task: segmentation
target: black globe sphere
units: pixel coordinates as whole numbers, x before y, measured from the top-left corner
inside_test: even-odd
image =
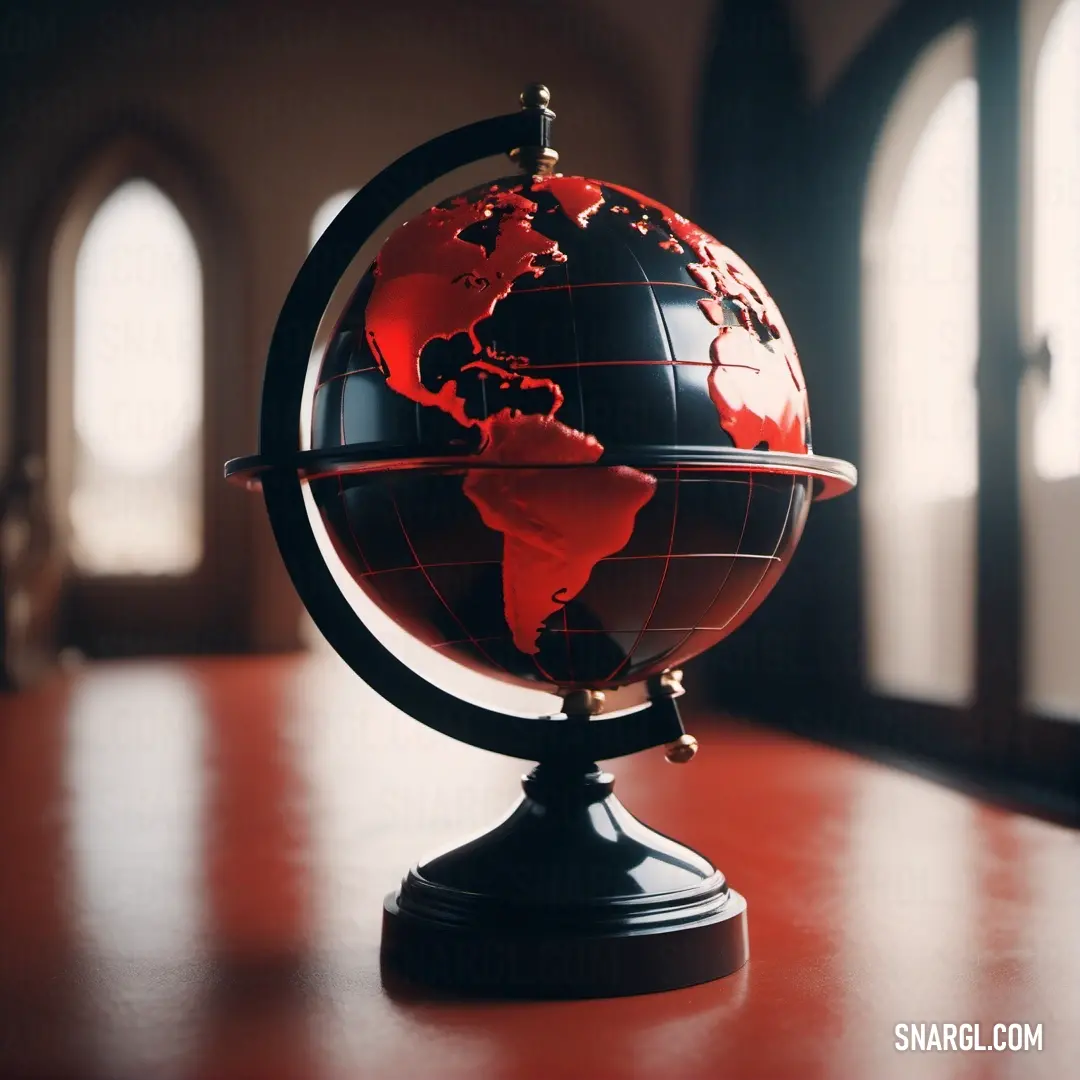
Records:
[[[698,654],[734,630],[758,607],[783,571],[801,533],[813,493],[809,416],[805,387],[791,336],[762,284],[735,253],[669,209],[625,188],[573,176],[502,179],[447,200],[397,229],[358,285],[322,359],[313,403],[312,449],[348,448],[360,464],[352,471],[313,479],[312,492],[339,556],[360,586],[387,614],[422,641],[472,668],[506,679],[566,688],[609,687],[648,677]]]

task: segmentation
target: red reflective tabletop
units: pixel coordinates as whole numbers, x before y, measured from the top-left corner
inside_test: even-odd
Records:
[[[376,700],[332,657],[300,658],[128,663],[89,666],[30,693],[0,698],[0,1076],[87,1078],[323,1078],[636,1078],[647,1077],[950,1078],[1074,1076],[1080,1056],[1080,837],[1068,829],[988,806],[924,780],[783,735],[693,713],[693,686],[685,702],[702,752],[688,766],[668,766],[659,750],[616,763],[617,792],[632,813],[710,856],[749,901],[751,960],[745,970],[711,985],[637,998],[542,1004],[426,1001],[387,995],[378,976],[381,899],[417,857],[486,827],[515,801],[522,765],[450,742]],[[1043,1024],[1042,1052],[898,1053],[893,1028],[901,1022],[980,1023],[985,1040],[996,1022]]]

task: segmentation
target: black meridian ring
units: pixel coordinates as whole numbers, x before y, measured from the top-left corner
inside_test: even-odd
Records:
[[[270,465],[260,475],[262,491],[277,544],[294,585],[321,633],[356,673],[376,692],[424,724],[453,738],[490,751],[528,760],[583,759],[594,761],[617,757],[667,743],[683,733],[671,710],[651,706],[610,719],[526,718],[491,710],[452,695],[414,672],[378,639],[351,608],[324,561],[305,506],[295,458],[299,450],[299,423],[305,378],[318,327],[339,282],[360,249],[395,209],[423,188],[456,168],[519,148],[551,146],[551,111],[534,108],[464,126],[420,145],[384,169],[348,202],[309,252],[285,300],[269,348],[262,393],[259,458]]]

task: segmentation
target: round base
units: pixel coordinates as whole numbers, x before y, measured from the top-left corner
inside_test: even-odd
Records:
[[[579,998],[620,996],[674,989],[710,981],[734,972],[745,964],[749,955],[745,898],[729,889],[727,903],[711,917],[673,929],[592,937],[562,935],[534,936],[525,927],[520,935],[472,930],[402,914],[396,894],[388,894],[384,905],[382,958],[385,982],[397,977],[411,983],[465,994],[504,998]]]
[[[637,994],[694,985],[730,974],[745,964],[749,954],[745,901],[701,855],[642,825],[612,796],[612,777],[596,771],[582,775],[539,767],[525,780],[525,797],[509,817],[487,835],[417,866],[384,904],[382,951],[383,980],[391,987],[398,980],[451,993],[501,998],[578,998]]]

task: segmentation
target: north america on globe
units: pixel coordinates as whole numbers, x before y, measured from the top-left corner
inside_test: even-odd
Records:
[[[517,650],[535,655],[545,623],[583,591],[598,563],[627,547],[638,513],[657,493],[655,476],[621,464],[604,465],[605,448],[595,432],[574,425],[565,406],[571,387],[543,373],[559,364],[500,349],[482,330],[508,296],[523,289],[569,289],[565,253],[546,221],[558,214],[575,230],[589,230],[601,216],[656,243],[656,251],[680,264],[696,291],[698,316],[711,338],[708,355],[695,362],[708,367],[708,391],[719,426],[736,449],[807,453],[809,424],[805,385],[791,335],[761,282],[735,253],[677,213],[629,189],[579,177],[555,175],[497,182],[429,209],[395,230],[378,253],[364,315],[363,334],[389,389],[420,406],[439,410],[475,437],[461,487],[487,527],[502,535],[502,585],[504,616]],[[463,337],[469,342],[459,365],[434,377],[427,366],[432,344]]]

